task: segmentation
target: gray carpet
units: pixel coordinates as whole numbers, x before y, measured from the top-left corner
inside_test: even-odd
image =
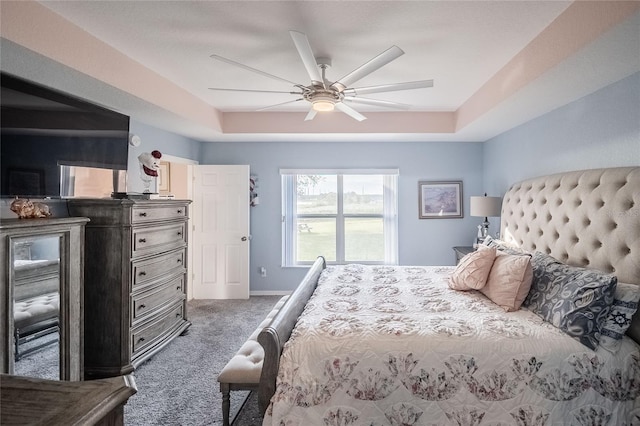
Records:
[[[188,303],[188,318],[193,323],[187,335],[178,337],[159,353],[138,368],[134,372],[138,393],[130,398],[125,408],[125,425],[170,425],[193,426],[222,424],[221,396],[216,378],[218,373],[269,312],[281,296],[254,296],[247,300],[195,300]],[[238,417],[235,426],[255,426],[261,423],[257,406],[257,398],[252,395]],[[231,407],[232,416],[239,408],[247,392],[232,392]]]
[[[53,342],[52,344],[43,347],[22,357],[19,361],[15,362],[14,369],[14,374],[22,376],[26,376],[54,380],[58,380],[60,376],[59,367],[59,355],[58,332],[38,338],[21,346],[21,353],[33,347],[48,342]]]

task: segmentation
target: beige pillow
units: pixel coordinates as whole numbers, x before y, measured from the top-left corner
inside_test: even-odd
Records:
[[[449,287],[455,290],[465,290],[480,289],[484,287],[496,255],[496,248],[483,246],[478,248],[478,250],[468,254],[461,259],[453,273],[449,278],[448,283]]]
[[[530,255],[518,255],[508,254],[498,249],[493,265],[491,269],[485,286],[480,291],[495,303],[500,306],[508,312],[518,310],[527,296],[532,284],[533,274]]]

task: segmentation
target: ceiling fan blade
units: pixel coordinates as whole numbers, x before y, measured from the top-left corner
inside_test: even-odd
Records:
[[[343,91],[353,83],[373,72],[404,54],[404,51],[398,47],[394,45],[358,68],[346,75],[331,85],[331,87],[341,92]]]
[[[317,111],[312,108],[309,111],[309,112],[305,118],[304,121],[309,121],[313,120],[317,113]]]
[[[410,105],[393,102],[381,100],[362,98],[344,97],[343,101],[368,105],[386,107],[399,109],[403,110],[407,110],[411,108]]]
[[[335,104],[335,108],[336,108],[341,111],[350,116],[358,121],[361,121],[366,120],[366,117],[347,105],[342,102],[339,102]]]
[[[291,36],[309,76],[313,83],[324,84],[314,55],[308,40],[307,36],[303,33],[296,31],[290,31]]]
[[[301,98],[294,100],[281,103],[257,109],[256,111],[261,111],[277,107],[288,104],[293,103],[304,100],[303,98]]]
[[[355,96],[364,94],[379,93],[383,92],[407,90],[433,87],[433,80],[422,80],[412,82],[400,83],[366,87],[360,88],[349,88],[344,90],[343,93],[347,96]]]
[[[241,92],[263,93],[267,93],[288,94],[297,94],[301,96],[302,92],[280,91],[259,90],[247,89],[243,89],[221,88],[207,88],[210,90],[222,91]]]
[[[268,73],[251,67],[240,63],[230,59],[214,54],[209,56],[212,58],[244,69],[261,75],[270,78],[290,84],[295,86],[298,84],[291,81]]]

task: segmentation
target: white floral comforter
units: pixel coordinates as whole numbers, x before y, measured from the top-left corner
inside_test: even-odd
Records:
[[[316,291],[310,300],[283,351],[276,391],[264,420],[264,425],[309,426],[316,425],[488,425],[640,425],[640,348],[626,337],[622,349],[614,356],[604,350],[594,352],[525,309],[508,314],[478,292],[457,292],[448,288],[445,278],[453,271],[453,267],[422,267],[347,265],[327,268],[321,275]]]

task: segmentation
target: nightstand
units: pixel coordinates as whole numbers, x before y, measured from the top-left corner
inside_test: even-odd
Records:
[[[471,246],[454,246],[453,249],[455,253],[456,257],[456,265],[458,264],[461,258],[476,250]]]

